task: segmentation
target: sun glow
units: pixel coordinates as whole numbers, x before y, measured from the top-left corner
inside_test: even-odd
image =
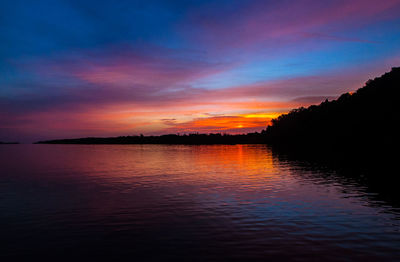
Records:
[[[248,118],[263,118],[270,119],[278,117],[278,116],[282,114],[280,113],[269,113],[267,114],[262,113],[258,114],[251,114],[243,115],[243,117]]]

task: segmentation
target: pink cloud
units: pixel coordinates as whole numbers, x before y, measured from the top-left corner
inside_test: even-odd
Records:
[[[320,34],[329,35],[339,30],[342,31],[368,24],[374,21],[396,17],[400,9],[400,0],[380,1],[376,0],[332,1],[321,1],[301,0],[299,1],[282,1],[274,3],[267,1],[255,1],[238,12],[217,16],[205,10],[194,11],[188,15],[188,20],[193,22],[182,26],[182,31],[198,42],[216,47],[218,52],[243,47],[258,46],[264,49],[278,47],[295,42],[305,34],[320,38]],[[191,34],[190,29],[194,26],[202,29],[201,34]],[[335,40],[344,41],[349,41],[348,37],[332,36]],[[281,39],[286,39],[282,43]],[[362,41],[368,40],[356,39]]]
[[[185,52],[164,48],[152,47],[151,53],[122,46],[115,46],[91,51],[83,50],[51,57],[30,60],[18,65],[22,68],[27,69],[45,78],[72,79],[102,86],[127,87],[140,86],[170,88],[174,86],[184,85],[191,81],[204,77],[219,73],[233,67],[232,63],[220,62],[216,59],[209,61],[190,58],[194,54],[189,51]]]

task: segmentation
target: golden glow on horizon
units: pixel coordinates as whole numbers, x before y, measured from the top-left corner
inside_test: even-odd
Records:
[[[267,114],[262,113],[258,114],[252,114],[242,115],[243,117],[248,118],[261,118],[270,119],[275,118],[281,115],[283,113],[269,113]]]
[[[193,120],[180,122],[170,123],[168,128],[164,130],[168,133],[189,133],[193,132],[206,133],[216,133],[220,132],[227,133],[245,133],[258,131],[258,132],[266,128],[272,119],[282,114],[280,113],[251,113],[253,114],[234,115],[230,115],[207,117],[194,118]]]

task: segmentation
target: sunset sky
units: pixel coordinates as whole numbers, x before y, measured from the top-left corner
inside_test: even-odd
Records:
[[[378,76],[396,66],[400,66],[400,0],[286,1],[183,0],[179,1],[63,1],[59,0],[35,1],[1,0],[0,6],[0,141],[15,141],[28,142],[43,139],[122,135],[209,132],[243,133],[263,130],[271,119],[293,108],[336,98],[339,94],[357,89],[370,78]]]

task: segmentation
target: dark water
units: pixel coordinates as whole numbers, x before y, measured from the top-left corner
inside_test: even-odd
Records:
[[[182,259],[190,261],[231,260],[306,260],[327,261],[332,260],[395,261],[400,259],[400,209],[382,201],[358,182],[343,177],[335,171],[322,169],[317,166],[304,168],[301,164],[276,158],[268,147],[259,145],[206,146],[128,145],[1,145],[0,150],[1,163],[0,184],[0,258],[9,260],[21,257],[46,259],[113,260],[119,259],[139,261],[156,260],[161,261]]]

